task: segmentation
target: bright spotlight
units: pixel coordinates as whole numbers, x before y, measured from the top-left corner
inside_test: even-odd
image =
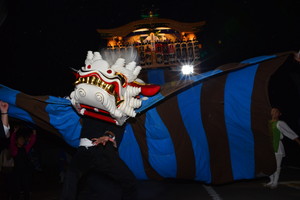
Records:
[[[193,73],[194,71],[194,66],[192,65],[183,65],[181,69],[181,70],[184,75],[188,75]]]

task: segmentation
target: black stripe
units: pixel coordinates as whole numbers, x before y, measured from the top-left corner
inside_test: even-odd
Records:
[[[134,132],[135,137],[137,141],[141,151],[144,167],[145,172],[147,176],[151,179],[160,180],[162,180],[162,178],[152,167],[149,162],[148,149],[148,148],[146,140],[146,136],[145,121],[146,115],[145,113],[138,116],[134,119],[130,119],[129,121],[132,126],[132,128]]]
[[[259,65],[255,78],[252,96],[251,115],[252,128],[255,144],[254,142],[255,154],[255,170],[257,175],[265,174],[268,175],[272,174],[276,169],[276,162],[272,145],[272,141],[270,133],[268,127],[268,122],[271,118],[270,112],[271,108],[267,91],[268,91],[268,85],[271,75],[284,63],[288,56],[286,55],[281,57],[273,59],[269,61],[264,62]]]
[[[194,179],[195,175],[195,158],[193,150],[191,141],[187,131],[184,125],[183,119],[181,117],[180,111],[178,106],[177,97],[173,96],[172,98],[168,99],[157,106],[156,109],[169,132],[173,142],[175,151],[177,164],[177,178],[184,179]]]
[[[227,74],[222,75],[206,81],[203,84],[201,95],[201,101],[202,119],[205,132],[207,137],[210,155],[210,163],[212,178],[212,183],[217,184],[229,182],[233,181],[233,178],[231,165],[229,145],[228,140],[224,116],[224,89],[226,81]]]
[[[50,119],[49,115],[46,111],[46,106],[48,105],[46,101],[49,97],[49,96],[34,96],[27,95],[23,93],[18,93],[16,97],[16,106],[28,112],[36,125],[45,130],[58,135],[61,136],[57,129],[53,127],[50,123]]]

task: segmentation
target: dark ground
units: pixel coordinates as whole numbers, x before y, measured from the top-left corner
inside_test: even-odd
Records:
[[[202,183],[193,181],[177,180],[151,181],[153,180],[139,181],[138,188],[138,200],[199,200],[197,199],[207,200],[211,199],[215,200],[228,199],[232,200],[239,199],[248,200],[246,199],[282,200],[280,199],[296,200],[300,200],[300,168],[293,167],[284,165],[282,169],[278,189],[272,189],[266,188],[262,185],[268,181],[267,177],[260,178],[252,180],[239,181],[218,186],[206,185]],[[32,200],[58,200],[62,185],[59,180],[59,176],[54,176],[50,173],[38,172],[36,174],[35,172],[32,196]],[[104,194],[102,192],[107,193],[106,187],[114,187],[114,193],[110,194],[110,198],[106,198],[112,200],[119,198],[119,188],[110,182],[105,182],[106,186],[99,184],[97,189],[99,194],[99,199],[106,199]],[[1,181],[1,189],[0,194],[1,200],[6,200],[4,188],[2,178]],[[87,198],[82,197],[81,199],[86,200]],[[91,186],[96,188],[96,185]]]

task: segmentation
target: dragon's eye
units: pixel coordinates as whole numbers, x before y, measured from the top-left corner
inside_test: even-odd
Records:
[[[104,102],[104,97],[102,93],[99,92],[95,94],[96,100],[102,103]]]

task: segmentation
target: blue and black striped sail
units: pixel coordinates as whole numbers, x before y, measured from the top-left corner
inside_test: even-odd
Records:
[[[276,70],[293,57],[293,52],[286,52],[279,54],[252,58],[239,63],[231,63],[205,73],[193,76],[186,80],[169,81],[163,70],[150,71],[147,75],[147,82],[161,85],[160,93],[143,102],[142,107],[137,110],[138,114],[136,118],[128,120],[123,138],[119,147],[120,156],[134,173],[138,179],[155,179],[172,178],[187,179],[217,184],[230,182],[243,179],[252,179],[261,175],[270,175],[275,171],[276,165],[268,127],[269,112],[271,108],[267,90],[270,77]],[[67,143],[74,147],[78,146],[81,128],[80,117],[73,108],[68,99],[51,96],[31,96],[0,84],[0,99],[10,103],[9,116],[32,123],[62,137]]]

